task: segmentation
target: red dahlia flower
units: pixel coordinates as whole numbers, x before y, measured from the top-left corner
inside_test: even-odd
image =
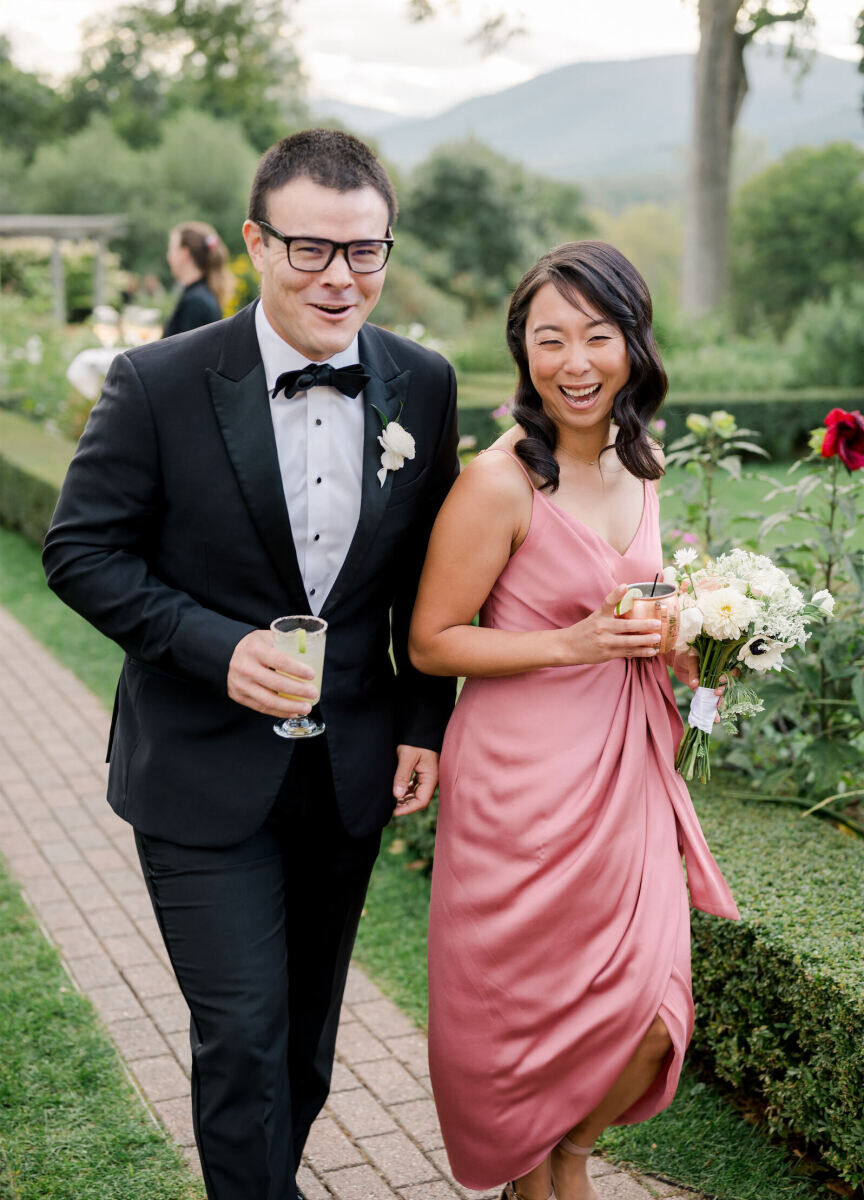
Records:
[[[822,457],[828,458],[837,455],[850,472],[864,468],[864,418],[860,411],[849,412],[836,408],[830,411],[824,422],[827,429],[821,451]]]

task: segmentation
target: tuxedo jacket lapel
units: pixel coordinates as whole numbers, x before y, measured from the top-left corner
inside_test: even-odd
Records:
[[[299,567],[286,506],[267,393],[266,379],[254,327],[254,305],[239,313],[228,336],[217,369],[206,372],[212,403],[238,483],[259,535],[276,572],[286,591],[290,606],[297,612],[308,612],[308,601]]]
[[[346,557],[322,608],[321,614],[325,619],[339,601],[357,570],[362,567],[386,509],[392,487],[393,471],[387,471],[383,485],[379,482],[382,448],[378,440],[386,421],[397,419],[406,400],[411,372],[401,372],[378,338],[373,327],[363,326],[359,336],[360,360],[371,376],[364,390],[364,437],[360,512],[357,526]]]

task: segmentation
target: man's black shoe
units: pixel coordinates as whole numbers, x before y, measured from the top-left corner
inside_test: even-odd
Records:
[[[306,1199],[303,1194],[303,1193],[298,1190],[297,1195],[297,1200],[306,1200]]]

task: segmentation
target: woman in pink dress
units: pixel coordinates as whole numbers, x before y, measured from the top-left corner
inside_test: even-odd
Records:
[[[441,510],[434,530],[412,625],[412,660],[426,673],[467,676],[442,751],[439,820],[429,928],[430,1070],[444,1138],[455,1177],[468,1188],[505,1187],[502,1200],[592,1200],[597,1196],[586,1166],[592,1144],[607,1124],[643,1121],[671,1103],[692,1029],[688,900],[704,911],[737,919],[735,903],[708,849],[687,791],[672,765],[681,730],[656,621],[615,618],[613,611],[628,582],[652,579],[662,568],[656,489],[663,456],[645,432],[667,389],[652,330],[650,296],[639,273],[613,246],[580,241],[553,249],[524,277],[511,300],[506,337],[520,373],[513,412],[517,424],[466,468]],[[669,665],[694,687],[692,662],[682,655]]]

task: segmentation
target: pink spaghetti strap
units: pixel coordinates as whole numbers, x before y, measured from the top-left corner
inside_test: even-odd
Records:
[[[523,462],[512,452],[502,447],[494,446],[490,446],[480,453],[487,453],[491,451],[495,451],[503,453],[517,463],[525,475],[531,485],[532,490],[536,490],[532,479],[528,470]]]

